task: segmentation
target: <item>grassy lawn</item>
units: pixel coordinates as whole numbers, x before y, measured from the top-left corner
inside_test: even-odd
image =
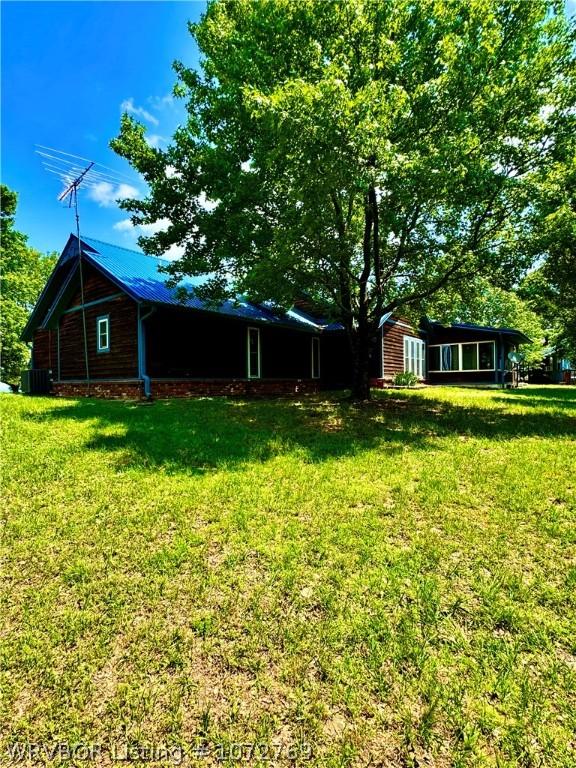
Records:
[[[319,766],[575,766],[576,750],[576,388],[542,387],[511,392],[436,388],[411,392],[381,391],[370,406],[353,407],[335,395],[294,400],[238,401],[219,399],[156,402],[152,405],[2,395],[4,497],[1,537],[0,766],[10,765],[5,745],[20,742],[159,745],[208,748],[208,754],[184,765],[239,764],[233,743],[259,743],[248,764]],[[61,756],[28,764],[81,765]],[[146,762],[142,756],[131,765],[174,765],[177,758]],[[113,765],[106,750],[94,765]]]

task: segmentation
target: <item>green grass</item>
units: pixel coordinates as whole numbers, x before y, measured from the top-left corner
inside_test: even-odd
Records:
[[[4,500],[1,525],[0,731],[5,745],[16,742],[122,743],[178,746],[210,745],[211,755],[188,764],[214,765],[216,745],[252,742],[281,745],[273,761],[253,758],[251,765],[378,766],[575,766],[576,758],[576,388],[542,387],[510,392],[439,388],[378,393],[369,406],[353,407],[337,395],[298,400],[238,401],[218,399],[156,402],[152,405],[2,395]],[[63,756],[45,764],[80,766]]]

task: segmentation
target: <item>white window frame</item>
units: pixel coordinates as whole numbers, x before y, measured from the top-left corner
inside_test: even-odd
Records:
[[[256,327],[247,327],[247,377],[250,379],[257,379],[261,378],[261,352],[260,329]],[[256,374],[253,373],[251,369],[250,340],[250,336],[251,332],[256,332],[258,343],[258,369]]]
[[[103,315],[96,318],[96,330],[97,352],[100,353],[105,353],[110,352],[110,315]],[[102,337],[102,333],[101,328],[103,325],[105,328],[106,345],[101,345]]]
[[[311,379],[320,379],[321,375],[320,343],[320,338],[314,336],[311,340]],[[315,374],[314,361],[314,348],[316,344],[317,350],[317,370]]]
[[[496,352],[494,340],[478,340],[480,341],[451,342],[444,344],[439,344],[429,345],[429,348],[441,348],[445,346],[459,346],[459,367],[456,369],[430,369],[430,372],[439,373],[451,373],[494,372],[496,369]],[[493,354],[493,367],[489,368],[479,368],[472,369],[468,368],[464,369],[462,366],[462,346],[476,344],[477,348],[476,358],[479,364],[480,357],[479,350],[479,344],[492,344]],[[440,363],[442,367],[442,354],[440,351]]]
[[[424,379],[426,374],[426,345],[424,341],[418,337],[403,335],[403,350],[404,372],[412,372],[420,379]]]

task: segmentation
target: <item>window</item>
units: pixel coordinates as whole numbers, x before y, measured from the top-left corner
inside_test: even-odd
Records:
[[[259,328],[248,328],[247,332],[248,336],[248,378],[260,378],[261,374],[260,334]]]
[[[109,315],[97,317],[96,324],[97,346],[97,352],[110,352],[110,324]]]
[[[479,370],[494,370],[495,366],[494,361],[494,342],[486,342],[478,344],[479,352]]]
[[[478,370],[478,345],[474,343],[462,345],[462,370]]]
[[[429,347],[429,370],[433,372],[460,371],[483,371],[494,370],[495,350],[493,341],[487,342],[476,342],[453,344],[434,345]]]
[[[442,345],[441,350],[441,354],[442,370],[447,371],[455,371],[460,370],[460,352],[458,344],[452,344],[448,345]]]
[[[424,378],[425,374],[425,345],[422,340],[414,337],[404,336],[404,371],[413,373],[419,378]]]
[[[311,341],[312,347],[312,364],[311,362],[312,378],[315,379],[320,378],[320,343],[318,337],[313,337]]]

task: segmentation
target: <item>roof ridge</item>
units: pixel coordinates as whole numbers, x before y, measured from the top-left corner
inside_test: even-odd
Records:
[[[161,262],[170,263],[170,260],[161,257],[148,254],[143,251],[107,242],[100,239],[84,235],[79,238],[82,240],[86,240],[101,244],[110,247],[126,251],[133,254],[150,258],[157,262]]]

